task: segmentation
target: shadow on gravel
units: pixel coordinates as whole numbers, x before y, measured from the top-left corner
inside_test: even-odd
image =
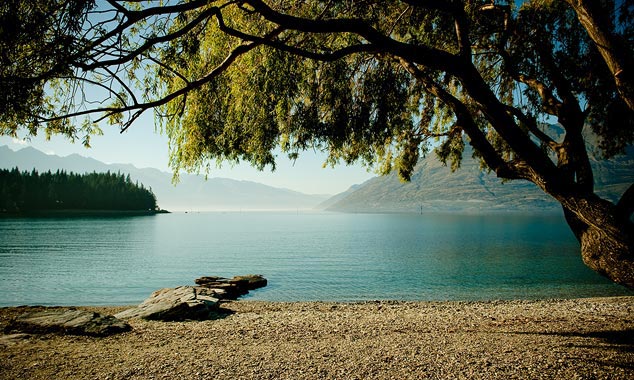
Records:
[[[165,313],[143,318],[149,321],[168,322],[195,322],[215,320],[220,320],[228,317],[236,313],[235,311],[222,307],[209,312],[201,313],[185,313],[185,314],[177,312]]]
[[[217,320],[224,319],[236,313],[234,310],[229,309],[220,307],[209,315],[208,318],[202,320]]]
[[[590,359],[586,356],[575,358],[584,362],[591,361],[602,367],[607,367],[620,368],[626,371],[634,371],[634,363],[629,359],[634,353],[634,328],[620,330],[612,330],[581,332],[568,332],[564,331],[560,332],[514,332],[513,334],[556,336],[568,338],[579,338],[586,339],[583,341],[565,343],[570,347],[585,348],[592,351],[613,350],[624,355],[617,355],[617,359],[598,358]]]
[[[516,334],[546,335],[551,336],[554,336],[588,338],[597,339],[603,343],[611,345],[611,347],[619,351],[634,353],[634,328],[620,330],[590,331],[592,332],[520,332]],[[601,348],[597,346],[592,346],[592,348]]]
[[[634,352],[634,329],[627,329],[629,330],[603,331],[592,332],[585,334],[581,334],[581,336],[596,338],[603,340],[608,343],[621,346],[624,351],[630,352]]]

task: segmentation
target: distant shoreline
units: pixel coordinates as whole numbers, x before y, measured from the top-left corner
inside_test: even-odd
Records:
[[[388,215],[392,214],[397,215],[399,214],[404,215],[463,215],[468,216],[511,215],[552,216],[564,215],[561,208],[545,209],[494,209],[424,209],[421,211],[413,208],[411,209],[386,209],[388,210],[380,209],[354,210],[338,209],[324,209],[319,211],[349,214],[384,214]]]
[[[113,216],[149,216],[159,214],[171,213],[166,210],[32,210],[34,211],[16,212],[0,212],[0,218],[17,218],[40,217],[79,217],[92,216],[96,217]]]

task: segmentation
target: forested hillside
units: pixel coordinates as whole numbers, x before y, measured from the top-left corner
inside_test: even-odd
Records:
[[[0,212],[7,213],[14,213],[49,210],[114,210],[118,211],[129,210],[137,211],[158,210],[156,198],[152,191],[139,184],[132,181],[129,175],[125,176],[119,173],[103,173],[77,174],[64,171],[38,173],[36,170],[22,172],[15,168],[11,170],[0,169]]]

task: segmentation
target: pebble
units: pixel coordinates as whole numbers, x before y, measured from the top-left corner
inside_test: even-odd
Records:
[[[616,342],[600,338],[609,333],[634,331],[634,297],[596,299],[535,301],[463,302],[384,302],[339,304],[327,303],[276,303],[249,301],[228,302],[222,306],[234,312],[221,319],[207,321],[171,322],[132,320],[133,331],[105,338],[85,338],[72,340],[64,336],[32,337],[0,349],[0,379],[28,378],[107,379],[199,379],[203,378],[254,379],[422,379],[471,378],[475,379],[574,378],[634,379],[634,342]],[[15,308],[0,309],[0,324],[10,318]],[[46,356],[54,349],[59,354]]]

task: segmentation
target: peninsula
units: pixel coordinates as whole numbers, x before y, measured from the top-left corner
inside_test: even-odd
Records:
[[[28,172],[15,168],[11,170],[0,170],[0,214],[11,215],[35,214],[74,215],[81,215],[97,213],[110,214],[150,214],[161,212],[153,192],[137,182],[133,182],[130,177],[119,173],[94,173],[78,174],[61,170],[54,172],[48,171],[40,174],[35,170]]]

